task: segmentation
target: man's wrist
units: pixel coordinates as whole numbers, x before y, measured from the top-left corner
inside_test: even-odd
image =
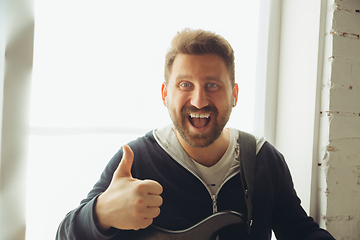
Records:
[[[97,228],[100,232],[105,234],[110,232],[111,226],[112,225],[107,225],[102,222],[99,217],[99,213],[98,204],[99,197],[101,197],[102,193],[101,193],[95,198],[93,208],[93,216],[94,222]]]

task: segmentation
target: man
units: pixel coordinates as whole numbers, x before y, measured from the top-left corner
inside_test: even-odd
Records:
[[[238,130],[225,128],[232,110],[236,106],[238,98],[238,86],[235,82],[234,71],[234,53],[229,43],[222,37],[208,31],[187,29],[174,36],[171,48],[166,56],[165,71],[165,82],[162,86],[162,99],[169,112],[173,125],[154,130],[123,147],[111,160],[103,172],[100,179],[77,209],[70,212],[59,226],[57,239],[132,239],[139,230],[148,228],[151,224],[172,230],[186,229],[217,212],[230,210],[247,215],[247,206],[243,196],[244,191],[240,176],[240,163],[238,155],[242,148],[238,143]],[[228,226],[219,232],[219,239],[249,239],[260,240],[271,239],[271,229],[275,232],[277,239],[333,239],[329,233],[319,228],[312,218],[308,217],[302,208],[294,190],[290,174],[282,155],[264,139],[257,138],[256,170],[254,184],[254,193],[252,201],[252,225],[250,235],[246,224]]]

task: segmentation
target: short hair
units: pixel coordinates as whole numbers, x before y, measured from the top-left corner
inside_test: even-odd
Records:
[[[196,55],[211,54],[218,54],[224,61],[228,70],[228,71],[233,88],[235,85],[235,63],[234,50],[226,39],[221,36],[216,34],[212,32],[199,29],[194,30],[187,28],[177,33],[177,35],[172,39],[171,46],[166,55],[165,60],[164,78],[167,85],[171,74],[172,66],[175,59],[178,54],[192,54]]]

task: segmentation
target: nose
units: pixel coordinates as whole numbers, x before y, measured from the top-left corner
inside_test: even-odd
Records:
[[[196,108],[200,109],[204,107],[208,106],[209,102],[208,101],[207,95],[205,90],[201,88],[198,88],[192,92],[191,101],[190,100],[191,105],[195,106]]]

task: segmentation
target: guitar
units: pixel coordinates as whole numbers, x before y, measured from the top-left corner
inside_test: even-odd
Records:
[[[231,225],[245,223],[246,221],[243,215],[233,211],[225,211],[216,213],[210,216],[193,226],[184,230],[178,230],[174,231],[161,228],[151,224],[148,228],[136,231],[128,232],[130,236],[124,236],[124,239],[139,240],[215,240],[218,232],[223,228]]]

